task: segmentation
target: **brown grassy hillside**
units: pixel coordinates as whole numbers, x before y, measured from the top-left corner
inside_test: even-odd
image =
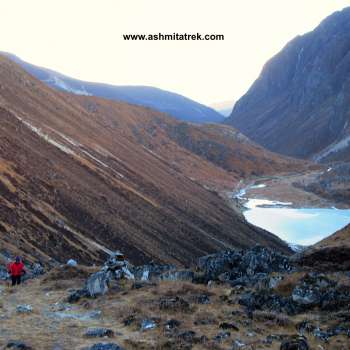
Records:
[[[219,189],[230,189],[240,174],[193,153],[168,136],[168,126],[176,125],[176,121],[149,109],[87,97],[83,98],[54,91],[27,74],[15,64],[4,58],[0,58],[0,234],[1,250],[24,253],[28,257],[48,260],[51,256],[61,261],[74,257],[86,262],[98,261],[103,253],[111,249],[122,249],[134,263],[154,259],[171,262],[189,263],[196,257],[232,246],[251,246],[257,242],[284,250],[286,246],[274,236],[247,224],[243,219],[237,216],[215,192],[207,190],[207,186]],[[157,129],[149,130],[150,125],[160,125]]]

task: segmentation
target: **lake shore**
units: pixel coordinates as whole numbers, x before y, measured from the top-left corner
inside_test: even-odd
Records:
[[[314,181],[315,177],[319,176],[320,171],[307,174],[295,174],[284,176],[278,176],[255,179],[249,182],[240,182],[231,198],[248,222],[273,233],[285,241],[292,245],[299,245],[306,246],[314,244],[332,234],[346,225],[350,222],[350,209],[342,203],[336,203],[305,191],[298,184],[305,184]]]

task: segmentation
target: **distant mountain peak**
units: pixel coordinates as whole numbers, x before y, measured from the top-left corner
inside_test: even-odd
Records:
[[[83,81],[66,76],[50,69],[39,67],[24,61],[12,54],[6,53],[2,53],[24,68],[29,73],[49,86],[55,89],[79,95],[93,96],[105,98],[117,101],[121,101],[142,106],[151,108],[168,114],[173,117],[181,120],[199,123],[219,123],[223,120],[223,116],[212,108],[206,106],[179,94],[153,87],[147,86],[117,86],[109,84],[89,82]]]

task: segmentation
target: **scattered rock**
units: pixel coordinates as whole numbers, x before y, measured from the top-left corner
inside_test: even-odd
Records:
[[[188,343],[193,343],[194,341],[195,335],[196,337],[196,332],[189,330],[190,331],[186,331],[179,334],[178,337],[179,338],[183,340]]]
[[[250,314],[252,318],[253,316],[252,312],[255,310],[260,310],[264,309],[271,310],[277,312],[281,312],[289,314],[295,314],[300,310],[293,302],[292,297],[282,297],[279,295],[272,293],[268,290],[259,290],[257,291],[244,293],[240,298],[239,301],[240,304],[246,306],[247,314]]]
[[[176,298],[162,298],[159,303],[159,307],[161,310],[176,311],[180,311],[185,312],[189,311],[190,307],[190,304],[185,300],[179,297],[174,297]]]
[[[225,330],[230,329],[235,331],[239,331],[239,328],[235,325],[232,323],[226,322],[222,322],[224,323],[221,323],[219,327]]]
[[[237,339],[235,340],[234,341],[232,345],[232,350],[235,350],[242,349],[246,347],[246,344],[241,341]]]
[[[85,336],[88,337],[113,337],[114,335],[114,334],[113,330],[105,328],[90,328],[86,331]]]
[[[336,283],[328,279],[322,274],[307,274],[294,289],[292,293],[292,298],[294,302],[300,305],[309,306],[316,306],[321,304],[322,298],[325,291],[331,287],[334,287]]]
[[[32,267],[31,272],[33,277],[37,277],[44,274],[45,272],[45,270],[42,264],[40,262],[38,263],[34,263]]]
[[[16,310],[19,313],[30,313],[34,310],[33,309],[31,305],[24,304],[22,305],[17,305]]]
[[[110,272],[108,271],[100,271],[98,272],[93,274],[88,278],[87,282],[86,287],[90,296],[93,297],[106,294],[108,290],[108,285],[110,278]]]
[[[107,261],[105,262],[104,266],[101,271],[107,272],[111,272],[112,275],[117,279],[125,278],[131,280],[135,280],[135,276],[131,271],[132,266],[129,263],[125,258],[124,254],[119,251],[116,251],[110,255]]]
[[[9,276],[9,275],[6,268],[0,267],[0,280],[7,280]]]
[[[305,336],[295,335],[283,340],[283,341],[280,347],[280,350],[309,350],[309,346],[307,340]]]
[[[210,302],[210,297],[206,294],[202,294],[200,295],[194,296],[193,300],[195,303],[202,304],[209,304]]]
[[[78,264],[76,260],[73,259],[69,259],[66,264],[67,265],[73,267],[77,267]]]
[[[303,320],[303,321],[297,324],[296,327],[297,330],[300,334],[304,335],[304,333],[312,333],[315,329],[316,327],[313,325],[307,320]]]
[[[141,325],[140,329],[142,332],[145,331],[151,330],[156,328],[157,327],[157,323],[154,320],[150,319],[146,319],[142,321],[141,320]]]
[[[232,334],[228,331],[224,331],[226,332],[221,332],[216,335],[213,339],[213,340],[217,342],[221,342],[230,337],[231,335]]]
[[[71,306],[63,303],[58,302],[56,303],[51,305],[50,309],[52,310],[50,311],[56,312],[67,311],[71,310]]]
[[[269,334],[263,342],[270,345],[275,341],[281,342],[289,337],[289,335],[281,334],[271,334],[270,336]]]
[[[161,275],[169,273],[169,277],[170,275],[171,277],[170,272],[175,272],[176,270],[176,266],[174,265],[169,264],[161,265],[153,263],[149,263],[151,264],[135,267],[132,271],[136,280],[146,281],[151,280],[159,280]]]
[[[172,330],[178,328],[181,324],[181,322],[175,319],[172,319],[168,320],[165,324],[165,329],[168,330]]]
[[[21,341],[17,341],[11,340],[13,341],[9,341],[5,347],[6,349],[23,350],[32,350],[32,347]]]
[[[97,343],[99,344],[94,344],[93,346],[83,349],[85,350],[125,350],[117,344],[113,343]]]
[[[126,317],[123,321],[123,322],[125,326],[129,326],[136,321],[136,316],[134,315],[130,315]]]
[[[67,298],[67,302],[70,303],[74,303],[78,302],[81,298],[86,297],[87,297],[90,295],[86,287],[82,289],[76,290],[71,291]]]

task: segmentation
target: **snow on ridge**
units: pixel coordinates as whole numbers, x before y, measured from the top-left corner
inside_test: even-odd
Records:
[[[71,155],[75,155],[75,152],[68,147],[60,143],[53,139],[48,135],[44,133],[41,129],[34,126],[30,123],[17,116],[18,121],[19,120],[32,131],[42,138],[47,142],[53,145],[58,148],[65,153]]]
[[[118,172],[112,168],[111,167],[100,160],[92,155],[87,151],[83,149],[81,151],[86,155],[104,167],[109,169],[114,173],[120,178],[124,178],[126,177],[122,174]]]
[[[66,146],[58,142],[43,132],[40,128],[36,127],[30,123],[17,116],[15,117],[22,122],[25,126],[42,138],[47,142],[53,145],[65,153],[71,155],[77,155],[73,150]],[[83,149],[81,144],[67,136],[51,128],[50,129],[66,141],[73,145],[73,146],[78,147],[81,151],[83,153],[96,162],[102,166],[109,169],[120,178],[125,178],[125,176],[109,166],[91,154],[87,151]]]
[[[331,154],[334,153],[338,152],[344,149],[345,148],[350,146],[350,135],[346,137],[339,141],[337,141],[329,146],[324,150],[320,153],[314,157],[315,162],[316,161],[319,161]]]
[[[51,75],[50,78],[45,80],[45,82],[54,84],[57,87],[68,92],[73,93],[77,95],[90,96],[92,96],[92,94],[87,92],[84,87],[82,87],[83,89],[82,90],[73,88],[63,80],[58,77],[59,76]]]
[[[308,246],[292,243],[288,243],[287,241],[287,243],[289,247],[293,252],[298,253],[302,252],[308,248]]]

